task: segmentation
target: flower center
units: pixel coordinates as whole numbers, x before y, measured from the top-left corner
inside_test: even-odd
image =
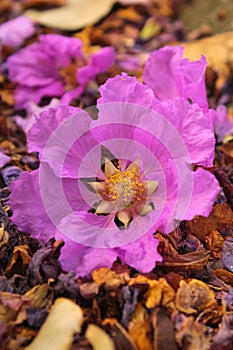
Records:
[[[114,201],[118,209],[128,208],[133,206],[136,203],[142,200],[142,199],[146,199],[144,195],[144,186],[140,179],[141,176],[140,173],[136,167],[135,167],[130,170],[126,170],[122,172],[122,171],[118,170],[113,174],[107,177],[105,181],[105,190],[103,193],[107,200]]]

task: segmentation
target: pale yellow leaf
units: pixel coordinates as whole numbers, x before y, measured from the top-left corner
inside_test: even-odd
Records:
[[[88,25],[91,25],[97,22],[109,13],[115,1],[113,0],[67,0],[67,4],[64,6],[58,8],[41,11],[35,10],[29,10],[25,11],[24,15],[28,16],[32,20],[48,27],[71,31],[80,29]]]
[[[69,350],[72,344],[73,340],[73,336],[76,332],[80,332],[83,321],[83,313],[81,308],[76,304],[68,299],[64,298],[58,298],[55,302],[48,317],[42,326],[38,334],[31,344],[24,349],[27,350]]]
[[[86,331],[85,336],[87,339],[91,344],[93,348],[93,350],[105,350],[103,349],[110,350],[115,350],[115,347],[113,342],[109,335],[101,328],[93,324],[89,324]]]

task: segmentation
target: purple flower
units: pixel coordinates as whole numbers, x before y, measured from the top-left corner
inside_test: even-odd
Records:
[[[161,258],[157,251],[158,241],[152,237],[157,228],[169,233],[180,220],[193,218],[197,214],[207,216],[220,189],[213,175],[201,168],[193,172],[192,164],[212,165],[214,136],[206,115],[196,103],[191,104],[181,97],[160,101],[155,98],[152,90],[131,77],[124,74],[108,80],[100,89],[102,97],[98,101],[99,116],[96,120],[91,119],[87,112],[73,107],[61,106],[42,112],[39,116],[29,132],[28,139],[29,151],[38,151],[40,155],[40,168],[32,173],[23,173],[12,186],[11,205],[14,214],[12,220],[23,230],[44,241],[54,236],[66,242],[60,258],[66,270],[75,269],[77,275],[87,275],[95,268],[111,265],[118,256],[122,261],[143,272],[149,272]]]
[[[11,158],[0,151],[0,168],[4,167],[10,160]]]
[[[196,103],[205,110],[208,110],[208,106],[205,82],[205,72],[207,64],[206,60],[203,55],[199,61],[190,62],[187,58],[182,58],[184,49],[183,47],[175,47],[167,46],[152,53],[147,62],[144,69],[143,80],[147,85],[151,87],[156,97],[162,101],[168,98],[171,98],[179,96],[183,97],[191,101]]]
[[[20,50],[8,58],[7,63],[9,71],[9,76],[11,80],[18,83],[15,93],[16,105],[17,108],[27,108],[29,102],[33,102],[39,104],[43,97],[62,97],[62,103],[69,103],[72,99],[80,96],[89,80],[95,78],[97,74],[105,71],[113,64],[115,57],[114,49],[110,47],[106,47],[101,49],[92,56],[88,64],[82,52],[82,44],[79,39],[67,37],[60,35],[50,34],[48,35],[41,35],[38,42],[32,44]]]
[[[19,47],[24,41],[26,39],[33,35],[35,33],[35,29],[33,23],[30,19],[25,16],[20,16],[12,20],[6,22],[0,25],[0,44],[14,48],[15,48]]]
[[[219,105],[217,108],[217,117],[214,123],[215,130],[217,137],[218,141],[221,142],[226,140],[230,137],[232,140],[233,128],[233,119],[230,119],[228,116],[227,108],[223,105]]]

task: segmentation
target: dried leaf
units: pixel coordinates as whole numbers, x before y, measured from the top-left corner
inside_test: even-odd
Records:
[[[232,249],[233,245],[233,241],[232,237],[228,237],[224,243],[222,253],[222,261],[225,267],[232,272],[233,272],[233,253]]]
[[[24,349],[29,350],[69,350],[73,340],[73,336],[76,332],[80,332],[83,321],[83,313],[81,309],[78,305],[71,301],[65,298],[58,298],[55,302],[48,317],[42,326],[38,334],[29,346]]]
[[[152,316],[153,332],[153,350],[178,350],[178,347],[174,337],[174,328],[173,324],[171,320],[168,316],[164,308],[156,308],[153,312]]]
[[[205,239],[207,247],[211,252],[211,254],[213,257],[218,259],[221,258],[222,254],[222,250],[224,241],[223,237],[219,234],[219,232],[214,230],[206,236],[206,239]]]
[[[157,266],[162,266],[173,270],[186,271],[199,270],[203,268],[206,264],[209,258],[210,253],[209,251],[205,251],[201,252],[196,252],[179,255],[176,257],[171,258],[170,260],[167,256],[168,260],[164,259],[163,262],[157,262]]]
[[[191,281],[187,282],[183,280],[180,281],[180,286],[176,294],[176,299],[175,303],[178,310],[187,314],[194,314],[199,313],[203,310],[210,308],[217,307],[217,302],[215,298],[214,292],[208,287],[208,285],[203,282],[198,280],[192,279]]]
[[[213,272],[215,276],[219,278],[224,281],[224,282],[228,284],[233,285],[233,273],[224,269],[215,269]]]
[[[216,84],[217,88],[221,88],[230,74],[230,69],[233,65],[233,55],[232,50],[233,36],[233,32],[225,32],[227,33],[218,34],[211,37],[193,41],[186,43],[181,43],[185,48],[184,56],[192,60],[196,60],[200,59],[201,55],[205,55],[209,66],[218,73],[218,80]]]
[[[85,336],[91,344],[93,346],[93,350],[101,350],[106,349],[111,350],[115,350],[115,347],[113,342],[109,335],[101,328],[93,324],[89,324],[86,331]]]
[[[56,241],[52,238],[45,246],[36,251],[36,252],[33,256],[28,268],[27,274],[28,274],[29,283],[32,287],[38,283],[42,284],[46,282],[50,278],[56,280],[58,276],[61,271],[61,266],[58,258],[60,254],[60,250],[64,243],[63,241]]]
[[[91,299],[98,294],[99,290],[99,286],[94,282],[87,282],[80,285],[79,290],[79,291],[83,298],[87,299]]]
[[[186,350],[210,350],[210,336],[207,331],[207,327],[196,321],[191,317],[189,317],[178,323],[177,328],[177,330],[175,334],[175,338],[177,342],[181,349]]]
[[[174,300],[175,296],[175,292],[173,289],[164,278],[161,278],[157,281],[152,281],[155,282],[149,289],[145,296],[146,298],[146,302],[145,304],[148,309],[153,308],[156,306],[160,305],[167,306],[170,302]]]
[[[6,231],[5,230],[4,224],[2,223],[0,227],[0,248],[8,242],[9,236],[8,232]]]
[[[113,0],[85,0],[87,1],[79,0],[67,0],[67,4],[59,8],[46,10],[45,11],[27,10],[24,14],[33,20],[43,25],[53,28],[58,28],[56,29],[71,31],[80,29],[88,25],[94,24],[109,13],[115,1]]]
[[[107,328],[110,333],[115,345],[116,349],[117,350],[137,350],[136,344],[135,343],[126,330],[119,322],[115,319],[106,318],[103,322],[103,326],[107,327]]]
[[[8,277],[12,276],[12,275],[17,273],[20,274],[24,274],[31,260],[31,252],[28,246],[26,245],[21,245],[14,247],[14,249],[10,260],[6,268],[5,273]]]
[[[151,338],[150,340],[152,328],[151,327],[150,319],[148,313],[144,307],[140,304],[137,304],[133,317],[130,323],[129,322],[128,330],[130,335],[137,346],[139,350],[153,350],[152,345]]]
[[[211,232],[215,230],[220,231],[218,232],[223,232],[228,229],[231,229],[233,225],[233,213],[228,204],[225,203],[221,204],[216,204],[213,208],[209,216],[208,217],[196,216],[193,220],[186,222],[189,229],[200,241],[204,242],[207,235]]]
[[[140,33],[140,39],[145,40],[145,41],[150,39],[155,36],[158,35],[161,30],[161,27],[159,23],[153,18],[149,18],[146,22]]]
[[[100,286],[103,284],[105,285],[105,289],[115,289],[124,284],[131,278],[129,278],[129,274],[130,273],[126,272],[119,274],[108,268],[101,268],[94,270],[92,273],[92,277],[98,286]]]
[[[30,300],[30,305],[33,307],[38,308],[42,308],[46,307],[49,308],[52,303],[53,297],[53,293],[50,289],[49,283],[47,284],[37,285],[24,294],[24,297]]]

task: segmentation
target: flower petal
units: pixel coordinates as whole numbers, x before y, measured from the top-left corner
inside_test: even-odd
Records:
[[[97,74],[102,73],[109,69],[111,67],[115,60],[116,55],[115,51],[113,47],[104,47],[97,52],[93,54],[90,60],[88,65],[83,67],[79,68],[77,72],[77,79],[80,85],[86,85],[88,81],[95,78]]]
[[[157,249],[159,241],[154,238],[151,234],[147,234],[124,247],[116,248],[115,250],[124,265],[124,263],[128,264],[136,269],[141,272],[146,273],[150,272],[155,266],[157,261],[162,261],[162,257],[158,254]]]
[[[195,62],[191,62],[187,59],[182,59],[184,48],[179,46],[175,47],[167,46],[152,53],[145,66],[143,77],[143,81],[152,88],[156,97],[161,100],[177,97],[183,97],[197,103],[201,108],[208,109],[205,81],[205,72],[207,64],[206,59],[202,56],[200,60]]]

